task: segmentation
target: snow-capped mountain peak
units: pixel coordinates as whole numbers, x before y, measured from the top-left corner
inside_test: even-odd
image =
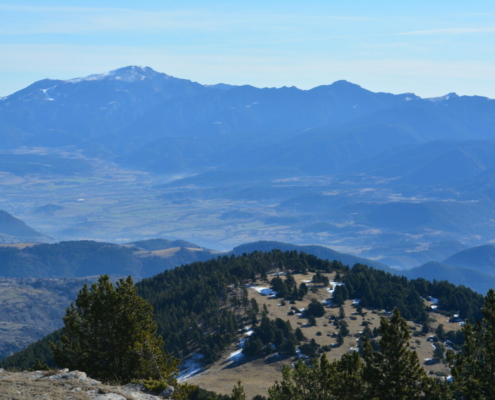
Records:
[[[458,98],[459,96],[455,93],[448,93],[448,94],[443,96],[430,98],[424,99],[433,102],[439,102],[448,100],[454,98]]]
[[[121,68],[104,73],[98,74],[94,74],[84,77],[71,79],[66,82],[73,83],[78,83],[86,81],[91,81],[114,80],[126,82],[131,82],[140,81],[153,78],[158,75],[162,75],[164,77],[168,77],[168,75],[156,72],[152,68],[148,67],[134,66],[130,66]]]

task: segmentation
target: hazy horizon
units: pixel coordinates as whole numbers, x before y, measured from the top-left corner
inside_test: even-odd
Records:
[[[146,65],[173,76],[207,84],[226,83],[236,85],[248,84],[258,87],[294,86],[306,89],[344,79],[376,92],[414,93],[422,97],[438,97],[450,93],[495,97],[495,45],[495,5],[480,1],[466,2],[395,2],[392,7],[389,2],[326,2],[316,0],[303,4],[288,4],[279,0],[266,4],[259,1],[231,4],[220,1],[188,1],[176,6],[147,0],[138,4],[128,1],[101,1],[71,2],[70,6],[59,0],[49,0],[42,3],[31,1],[8,1],[1,5],[0,53],[1,67],[0,96],[6,96],[44,78],[67,79],[115,69],[128,65]]]

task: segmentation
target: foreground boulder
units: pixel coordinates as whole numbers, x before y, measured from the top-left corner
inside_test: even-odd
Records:
[[[24,399],[35,398],[39,400],[50,400],[56,398],[71,398],[75,400],[89,399],[94,400],[158,400],[169,399],[174,392],[174,388],[170,386],[157,396],[146,392],[144,385],[131,383],[123,386],[118,386],[106,385],[97,380],[90,378],[83,372],[65,370],[21,372],[10,372],[0,368],[0,393],[8,398],[15,399]]]

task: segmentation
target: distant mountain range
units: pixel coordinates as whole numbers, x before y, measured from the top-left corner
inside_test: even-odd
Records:
[[[27,225],[21,220],[16,218],[7,212],[0,209],[0,243],[12,243],[26,241],[30,241],[37,242],[50,240],[50,238],[35,230]]]
[[[460,267],[474,269],[486,274],[495,275],[495,245],[491,244],[479,246],[472,248],[466,249],[455,254],[446,259],[445,263],[455,266]]]
[[[0,277],[13,278],[20,278],[31,277],[35,278],[74,277],[82,277],[105,274],[114,275],[131,275],[136,279],[148,277],[183,264],[210,259],[216,256],[216,252],[210,251],[188,242],[182,241],[170,241],[162,239],[153,239],[148,241],[141,241],[121,246],[109,243],[84,240],[80,241],[70,241],[51,244],[37,244],[25,247],[11,246],[0,247]]]
[[[0,127],[1,149],[7,149],[27,144],[50,147],[75,145],[90,152],[111,152],[122,157],[121,162],[163,173],[177,169],[218,166],[217,155],[242,145],[256,137],[261,142],[246,147],[244,152],[255,168],[268,164],[283,166],[290,160],[291,149],[296,146],[302,159],[315,150],[324,151],[343,140],[355,151],[361,146],[367,157],[395,144],[411,144],[437,139],[495,139],[495,103],[488,98],[450,95],[432,99],[423,99],[410,93],[396,95],[369,91],[349,82],[341,81],[307,90],[290,87],[261,89],[250,86],[204,85],[159,73],[148,67],[130,66],[105,73],[65,81],[44,79],[0,100]],[[180,152],[195,153],[192,138],[199,140],[203,157],[188,157]],[[343,153],[337,153],[335,171],[350,162]],[[174,154],[162,161],[165,142],[173,148]],[[247,160],[242,157],[236,162],[227,158],[223,164],[231,168]],[[248,155],[254,149],[262,158],[252,159]],[[305,173],[315,173],[309,166],[299,165]],[[204,137],[212,144],[204,148]],[[275,142],[278,151],[269,151]],[[154,148],[156,159],[150,159]],[[359,157],[359,153],[353,156],[353,162]]]
[[[110,241],[146,239],[153,236],[188,237],[189,217],[209,215],[202,223],[215,227],[210,236],[204,226],[191,241],[226,249],[245,242],[271,238],[263,233],[273,230],[278,232],[277,241],[321,244],[357,252],[365,258],[374,258],[394,267],[409,268],[431,261],[441,262],[453,252],[494,240],[495,214],[495,100],[477,96],[459,96],[453,93],[436,98],[422,98],[410,93],[399,94],[375,93],[345,80],[304,91],[295,87],[261,88],[223,84],[205,85],[157,72],[148,67],[129,66],[105,73],[68,80],[42,80],[0,100],[0,172],[20,177],[47,176],[56,182],[54,189],[67,190],[64,201],[56,201],[49,191],[39,203],[18,206],[34,227],[51,226],[49,232],[60,240],[95,238]],[[157,185],[137,188],[165,207],[160,213],[169,217],[177,210],[188,210],[175,220],[173,233],[154,227],[152,210],[142,225],[142,232],[130,235],[127,227],[113,226],[105,207],[90,211],[67,205],[79,196],[78,182],[86,182],[85,192],[94,185],[88,179],[98,173],[103,186],[129,169],[149,172],[157,181]],[[250,228],[245,236],[244,224]]]
[[[22,278],[83,277],[102,274],[117,275],[132,275],[137,279],[149,277],[168,269],[198,261],[205,261],[219,256],[248,254],[257,251],[267,252],[274,250],[304,252],[329,261],[337,260],[346,265],[352,266],[359,263],[394,274],[406,276],[411,279],[422,278],[432,281],[446,280],[457,285],[463,285],[484,294],[495,285],[495,245],[485,245],[463,250],[452,255],[442,262],[428,262],[418,267],[407,270],[397,270],[377,261],[339,252],[327,247],[315,245],[300,245],[271,241],[261,241],[244,244],[236,247],[231,252],[216,252],[182,240],[151,239],[131,243],[121,246],[108,243],[85,241],[62,242],[53,244],[40,244],[23,248],[9,247],[0,247],[0,277],[13,278]]]

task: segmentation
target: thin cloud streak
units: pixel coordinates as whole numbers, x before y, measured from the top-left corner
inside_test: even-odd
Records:
[[[7,5],[0,5],[0,10],[10,11],[31,12],[37,13],[40,12],[45,12],[49,13],[56,12],[84,12],[98,10],[97,8],[73,7],[49,7],[29,6]]]
[[[364,17],[354,17],[334,15],[320,15],[262,14],[215,13],[201,9],[177,9],[173,11],[151,11],[123,8],[40,7],[0,5],[0,10],[21,13],[21,19],[13,23],[9,23],[8,13],[4,13],[3,17],[4,21],[0,24],[0,35],[56,34],[79,34],[105,32],[151,32],[184,29],[194,32],[204,30],[218,31],[225,29],[257,29],[270,30],[299,27],[305,27],[317,24],[324,25],[331,21],[354,22],[360,22],[371,19]],[[24,13],[43,13],[36,19],[30,18]]]
[[[485,28],[447,28],[427,30],[412,31],[395,34],[400,36],[405,35],[433,35],[437,34],[446,35],[458,35],[478,33],[486,33],[495,32],[495,27],[489,27]]]

